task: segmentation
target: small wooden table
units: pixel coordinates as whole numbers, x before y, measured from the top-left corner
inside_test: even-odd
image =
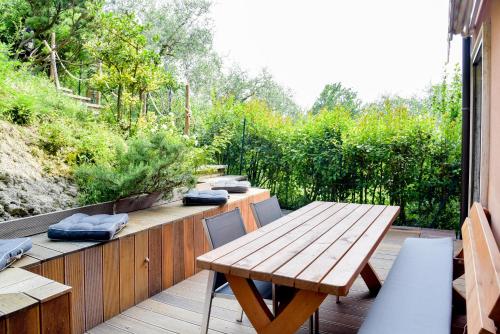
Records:
[[[250,321],[258,333],[294,333],[320,305],[328,294],[345,296],[360,273],[371,292],[376,294],[382,284],[368,261],[399,213],[399,207],[325,202],[314,202],[272,223],[197,258],[197,263],[200,268],[216,271],[225,275],[236,297]],[[271,282],[277,285],[293,288],[293,294],[279,305],[277,315],[273,315],[258,293],[251,279]]]

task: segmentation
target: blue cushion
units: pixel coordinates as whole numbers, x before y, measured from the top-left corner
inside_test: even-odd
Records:
[[[103,214],[90,216],[82,213],[78,213],[64,219],[60,222],[49,227],[48,232],[48,237],[51,239],[68,240],[108,240],[112,239],[114,235],[126,225],[128,221],[128,214],[123,214],[109,215]]]
[[[453,257],[453,242],[451,238],[429,239],[407,238],[385,282],[358,333],[363,334],[397,333],[414,334],[420,333],[433,334],[439,334],[450,333],[451,325]]]
[[[6,267],[32,248],[32,242],[30,238],[18,238],[16,239],[10,239],[0,240],[0,271],[6,268]]]
[[[255,280],[253,281],[258,291],[262,297],[262,298],[267,299],[272,299],[272,282],[260,281]],[[228,283],[226,283],[221,286],[215,290],[216,293],[221,294],[230,295],[234,295],[234,294],[230,287]]]
[[[229,197],[228,191],[224,190],[192,190],[183,196],[183,204],[187,206],[204,205],[222,205],[226,204]]]

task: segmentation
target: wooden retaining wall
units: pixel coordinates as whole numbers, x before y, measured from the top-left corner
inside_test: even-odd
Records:
[[[194,259],[210,249],[201,222],[204,217],[209,217],[238,207],[241,211],[247,231],[252,231],[257,228],[248,204],[269,198],[269,191],[261,189],[252,189],[246,194],[234,194],[225,206],[185,207],[179,202],[130,213],[128,226],[118,234],[114,240],[105,243],[87,242],[60,242],[50,241],[45,233],[33,237],[33,249],[14,265],[71,287],[71,304],[72,332],[79,334],[105,321],[136,304],[181,281],[198,272]]]

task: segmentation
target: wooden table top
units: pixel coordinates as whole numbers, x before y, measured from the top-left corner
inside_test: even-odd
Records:
[[[201,268],[241,277],[272,282],[276,284],[337,295],[346,295],[355,280],[368,261],[380,242],[399,213],[399,207],[391,206],[322,202],[313,202],[257,230],[197,258],[197,264]]]

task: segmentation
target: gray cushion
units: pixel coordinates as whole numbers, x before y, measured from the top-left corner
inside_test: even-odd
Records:
[[[5,240],[0,239],[0,271],[6,268],[6,267],[32,248],[32,242],[30,238],[19,238],[15,239],[3,239]]]
[[[249,189],[251,185],[250,182],[246,181],[227,180],[220,181],[216,182],[212,188],[212,190],[225,190],[229,192],[230,193],[246,193]]]
[[[358,333],[363,334],[399,333],[412,334],[416,333],[437,334],[450,333],[451,326],[453,254],[453,242],[451,238],[431,239],[407,238],[404,243],[399,255],[394,263],[386,280]]]
[[[48,232],[48,237],[51,239],[68,240],[108,240],[112,239],[114,235],[126,225],[128,221],[128,214],[123,214],[109,215],[103,214],[90,216],[86,214],[78,213],[64,219],[60,222],[49,227]]]
[[[228,191],[224,190],[191,190],[186,194],[184,195],[183,200],[183,204],[187,206],[202,205],[222,205],[226,203],[229,197]]]

